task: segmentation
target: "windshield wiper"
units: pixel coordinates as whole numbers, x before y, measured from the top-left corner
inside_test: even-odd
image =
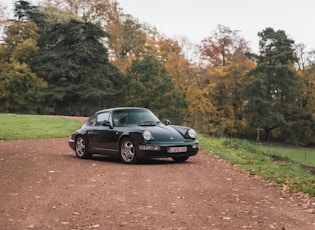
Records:
[[[138,125],[141,126],[154,126],[158,123],[157,122],[151,121],[141,121],[143,122],[139,122]]]

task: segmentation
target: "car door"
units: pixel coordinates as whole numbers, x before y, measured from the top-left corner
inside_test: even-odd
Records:
[[[117,148],[116,151],[113,146],[114,146],[117,141],[116,131],[114,129],[112,123],[111,113],[109,112],[105,112],[103,113],[97,114],[95,123],[94,124],[89,134],[90,146],[93,151],[93,152],[100,153],[104,153],[109,154],[117,152]]]

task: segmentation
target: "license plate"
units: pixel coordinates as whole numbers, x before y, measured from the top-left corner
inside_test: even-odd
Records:
[[[168,149],[168,153],[176,153],[183,152],[187,152],[187,147],[171,147],[169,148]]]

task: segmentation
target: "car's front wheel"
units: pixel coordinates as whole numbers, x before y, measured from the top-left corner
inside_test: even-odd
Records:
[[[78,136],[76,139],[75,145],[76,149],[75,147],[76,156],[81,159],[87,159],[91,157],[91,155],[88,150],[87,148],[87,144],[83,136]]]
[[[125,138],[121,143],[120,146],[120,157],[123,163],[129,164],[136,163],[137,161],[137,156],[136,149],[133,143],[129,138]]]
[[[172,157],[172,159],[176,162],[184,162],[189,159],[189,156],[184,156],[186,157]]]

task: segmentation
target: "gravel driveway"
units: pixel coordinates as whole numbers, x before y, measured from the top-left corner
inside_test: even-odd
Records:
[[[13,141],[0,141],[0,229],[140,229],[209,229],[214,230],[237,229],[297,229],[302,230],[315,229],[315,201],[302,196],[284,194],[277,188],[260,179],[246,173],[237,167],[213,155],[206,155],[201,152],[184,163],[175,163],[171,160],[155,160],[133,165],[125,165],[113,159],[103,156],[95,156],[89,160],[78,160],[68,146],[67,142],[68,138],[48,139]]]

